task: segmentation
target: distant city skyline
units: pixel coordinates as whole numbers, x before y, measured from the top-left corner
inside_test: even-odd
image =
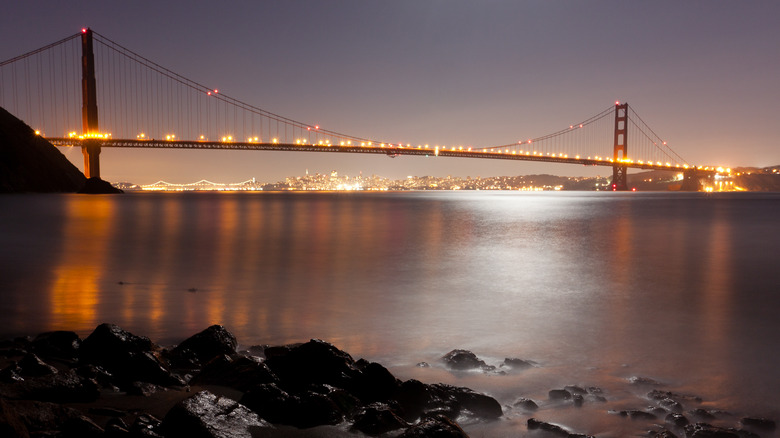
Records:
[[[597,1],[589,2],[472,2],[460,1],[328,2],[294,1],[215,4],[208,2],[139,2],[116,4],[101,2],[13,2],[0,19],[0,61],[66,37],[87,26],[166,67],[222,89],[227,94],[276,113],[350,134],[415,143],[495,145],[547,134],[589,116],[617,100],[626,101],[687,161],[717,165],[762,167],[780,164],[775,129],[780,91],[775,81],[780,73],[780,31],[775,23],[780,4],[768,0],[745,3]],[[432,157],[383,157],[346,154],[228,151],[124,150],[106,148],[100,156],[103,179],[148,184],[161,179],[173,182],[214,181],[277,180],[309,169],[313,173],[375,174],[392,180],[414,175],[475,177],[545,173],[569,176],[610,175],[610,168]],[[60,149],[79,167],[82,154],[76,149]]]

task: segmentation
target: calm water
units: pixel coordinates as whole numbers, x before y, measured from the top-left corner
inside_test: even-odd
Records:
[[[706,399],[703,407],[780,418],[780,262],[780,194],[558,193],[445,192],[441,193],[371,193],[131,194],[120,196],[47,195],[8,195],[0,197],[0,336],[9,336],[58,329],[74,330],[85,336],[99,323],[109,321],[164,344],[174,344],[215,322],[227,326],[244,346],[324,339],[354,355],[385,363],[398,377],[457,384],[489,392],[508,405],[521,395],[544,401],[548,390],[571,383],[604,387],[610,402],[576,409],[545,404],[534,416],[600,436],[623,436],[646,425],[605,413],[607,409],[644,408],[648,403],[635,397],[648,391],[628,384],[626,378],[642,375],[664,383],[664,389],[693,393]],[[455,375],[437,366],[437,358],[454,348],[467,348],[494,365],[511,356],[534,360],[540,367],[505,376],[470,373]],[[472,436],[524,433],[526,415],[510,410],[498,424],[469,426]],[[421,360],[433,364],[430,368],[414,367]]]

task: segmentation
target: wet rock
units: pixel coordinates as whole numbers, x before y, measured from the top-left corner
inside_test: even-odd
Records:
[[[133,437],[155,438],[159,438],[163,437],[162,426],[162,421],[150,414],[142,413],[136,419],[130,427],[129,431]]]
[[[319,340],[312,340],[306,343],[297,345],[277,347],[270,347],[265,349],[266,365],[280,380],[280,386],[286,390],[300,391],[313,384],[325,384],[341,388],[348,389],[359,372],[355,366],[355,362],[349,354],[338,349],[329,343]]]
[[[584,402],[584,398],[583,395],[579,394],[575,394],[572,396],[574,404],[576,407],[580,407],[582,406]]]
[[[205,365],[201,371],[192,378],[190,384],[196,385],[210,384],[230,387],[244,392],[253,387],[261,384],[272,383],[278,383],[278,379],[264,363],[253,357],[238,357],[234,358],[227,355],[222,355],[214,358]]]
[[[551,400],[568,400],[572,398],[572,394],[568,391],[564,389],[553,389],[548,392],[548,398]]]
[[[175,405],[164,418],[162,425],[166,438],[186,437],[221,438],[250,438],[252,429],[260,428],[270,428],[271,426],[246,407],[230,399],[217,396],[207,391],[201,391]]]
[[[18,363],[14,361],[5,368],[0,371],[0,382],[9,383],[17,383],[22,382],[25,380],[22,376],[22,370]]]
[[[417,367],[424,368],[429,368],[430,366],[431,365],[426,362],[420,362],[416,364]]]
[[[753,417],[745,417],[740,420],[741,424],[746,427],[769,431],[775,430],[776,426],[775,421],[769,419]]]
[[[677,435],[666,429],[662,429],[658,431],[652,431],[648,432],[647,436],[650,438],[678,438]]]
[[[513,370],[521,370],[534,367],[535,363],[534,362],[517,358],[505,358],[501,366],[503,368],[507,368]]]
[[[125,388],[128,395],[133,395],[138,396],[149,397],[159,391],[166,389],[157,385],[147,382],[135,381]]]
[[[399,438],[468,438],[468,435],[453,421],[443,415],[435,415],[421,421],[417,424],[409,428],[400,435]]]
[[[459,370],[461,371],[487,368],[488,366],[484,361],[480,359],[471,351],[459,349],[455,349],[444,355],[441,359],[447,367],[453,370]]]
[[[342,421],[344,417],[335,402],[325,395],[309,391],[300,395],[297,399],[298,402],[294,416],[294,421],[289,424],[299,428],[307,428],[324,425],[336,425]]]
[[[631,384],[635,385],[650,386],[659,386],[663,384],[651,378],[637,376],[631,376],[628,380]]]
[[[373,436],[380,435],[392,431],[408,427],[408,423],[398,416],[388,405],[376,403],[367,406],[356,415],[351,430],[355,430]]]
[[[78,352],[81,342],[81,340],[75,332],[69,331],[52,331],[38,334],[32,341],[32,350],[40,356],[48,358],[57,358],[71,360],[75,360],[78,356]]]
[[[587,390],[581,387],[574,385],[568,385],[564,387],[564,389],[573,395],[578,394],[582,395],[587,394]]]
[[[398,392],[401,382],[397,379],[383,366],[373,362],[360,366],[360,374],[356,375],[355,382],[351,385],[354,389],[353,393],[361,400],[366,403],[390,400]]]
[[[274,424],[291,424],[294,422],[295,410],[298,406],[298,400],[280,388],[275,384],[261,384],[247,391],[242,397],[239,402],[258,414],[262,418]]]
[[[621,410],[616,413],[622,416],[631,418],[633,420],[643,419],[644,420],[654,420],[658,417],[654,414],[649,412],[638,410]]]
[[[96,381],[82,377],[72,370],[66,372],[53,374],[35,378],[29,378],[22,382],[15,384],[11,390],[15,392],[17,398],[42,401],[62,403],[71,402],[87,402],[96,400],[99,396],[99,391]]]
[[[716,416],[710,411],[700,408],[698,408],[688,412],[693,417],[702,420],[710,421],[716,419]]]
[[[697,423],[695,424],[690,424],[684,427],[685,434],[686,438],[740,438],[741,436],[738,430],[730,428],[722,428],[703,423]]]
[[[448,399],[453,400],[462,408],[467,410],[478,417],[486,419],[494,419],[503,415],[503,411],[498,401],[491,397],[484,394],[478,393],[468,388],[459,387],[443,384],[428,385],[439,397],[444,400]]]
[[[419,419],[431,401],[432,396],[427,385],[417,380],[411,379],[401,383],[397,392],[395,399],[398,403],[400,407],[400,414],[406,421],[411,422],[415,421]]]
[[[679,413],[669,413],[665,418],[665,423],[672,424],[678,427],[684,427],[690,423],[688,419],[683,415]]]
[[[37,377],[55,374],[59,371],[54,367],[44,362],[36,355],[32,353],[28,353],[20,360],[18,364],[21,371],[21,375],[24,377]]]
[[[40,436],[51,433],[56,436],[89,438],[102,436],[104,431],[91,420],[81,414],[78,410],[53,403],[23,400],[23,401],[8,402],[4,404],[4,409],[13,410],[18,420],[22,422],[31,436]]]
[[[80,350],[80,362],[101,366],[122,382],[144,381],[166,386],[175,385],[184,385],[182,380],[172,375],[169,369],[155,354],[157,347],[148,338],[134,335],[113,324],[100,324],[82,343]]]
[[[587,435],[571,433],[565,429],[557,425],[534,419],[536,418],[529,418],[527,421],[527,428],[530,430],[542,430],[554,435],[557,436],[569,438],[577,438],[581,437],[585,438],[589,437]]]
[[[700,403],[702,402],[702,398],[698,396],[686,394],[682,394],[676,393],[669,391],[665,391],[654,389],[647,394],[648,398],[655,400],[662,400],[668,398],[679,401],[679,400],[694,401]]]
[[[531,399],[523,398],[519,398],[513,405],[514,407],[519,408],[525,411],[534,411],[538,409],[538,404]]]
[[[677,413],[682,413],[684,409],[682,404],[675,400],[670,398],[666,398],[658,402],[660,406],[672,412]]]
[[[29,438],[29,433],[27,428],[21,419],[15,408],[8,402],[0,398],[0,436],[11,438]]]
[[[221,325],[212,325],[206,329],[188,338],[182,342],[171,351],[172,358],[175,366],[183,364],[198,366],[205,363],[218,356],[236,354],[237,341],[234,335]]]

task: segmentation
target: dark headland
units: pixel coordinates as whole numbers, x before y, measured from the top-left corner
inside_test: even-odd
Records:
[[[57,148],[40,136],[30,127],[22,121],[2,108],[0,108],[0,193],[121,193],[121,190],[114,188],[108,183],[97,178],[87,179]]]

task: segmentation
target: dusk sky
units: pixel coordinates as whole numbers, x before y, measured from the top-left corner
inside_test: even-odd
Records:
[[[547,134],[588,118],[616,101],[627,102],[680,155],[691,163],[729,166],[766,166],[780,164],[777,130],[780,123],[780,2],[774,1],[418,1],[191,1],[6,1],[0,19],[0,62],[89,28],[169,69],[256,106],[291,118],[357,136],[420,143],[499,145]],[[373,155],[229,151],[131,150],[104,149],[100,159],[103,179],[144,184],[161,180],[182,183],[205,179],[218,182],[236,182],[253,178],[269,182],[308,172],[377,175],[394,178],[416,175],[488,176],[545,173],[575,176],[609,175],[612,169],[569,165],[444,158],[399,157],[394,159]],[[81,167],[81,155],[77,150],[63,151]]]

